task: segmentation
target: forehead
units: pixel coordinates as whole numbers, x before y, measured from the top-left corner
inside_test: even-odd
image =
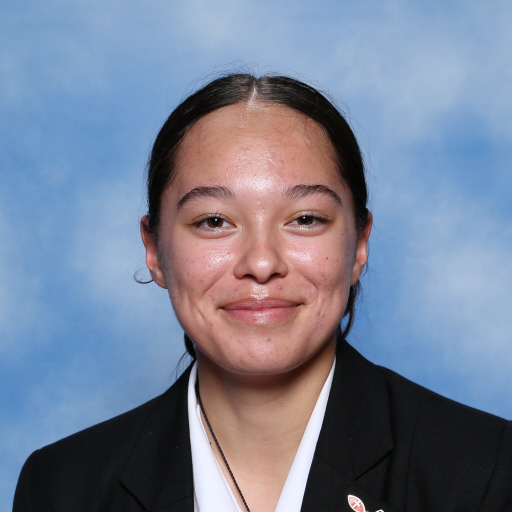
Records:
[[[248,173],[255,177],[265,178],[272,174],[274,179],[311,182],[326,181],[340,181],[331,144],[321,127],[314,121],[288,107],[272,105],[264,102],[252,101],[218,109],[199,120],[189,131],[182,142],[177,160],[175,186],[198,185],[190,182],[216,183],[220,180],[227,179],[235,180]]]

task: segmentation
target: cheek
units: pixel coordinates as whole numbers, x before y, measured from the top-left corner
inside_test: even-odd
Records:
[[[172,297],[178,299],[187,296],[193,300],[200,298],[225,274],[233,258],[232,252],[226,248],[210,244],[203,244],[196,242],[186,247],[181,240],[180,244],[175,244],[170,254],[168,267],[171,280]]]
[[[352,263],[353,258],[344,245],[341,237],[334,239],[330,237],[320,238],[311,237],[310,239],[304,238],[297,243],[290,246],[288,251],[288,255],[293,262],[295,267],[303,277],[320,290],[336,288],[342,286],[344,287],[350,279]]]

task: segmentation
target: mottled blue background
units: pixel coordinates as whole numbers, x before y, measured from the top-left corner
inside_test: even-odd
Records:
[[[172,1],[2,0],[0,24],[0,507],[9,511],[15,484],[22,463],[32,450],[133,407],[165,390],[174,381],[176,364],[183,351],[182,335],[164,290],[136,284],[131,276],[144,262],[137,221],[144,212],[143,169],[150,144],[163,120],[184,95],[200,84],[205,73],[244,64],[259,72],[281,72],[309,80],[334,94],[345,107],[364,149],[370,175],[375,228],[371,238],[370,271],[364,278],[365,293],[351,341],[365,356],[451,398],[512,419],[512,259],[512,152],[512,3],[503,1],[392,1],[204,0]]]

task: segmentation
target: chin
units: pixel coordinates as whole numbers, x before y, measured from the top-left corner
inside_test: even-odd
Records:
[[[239,341],[235,346],[231,346],[227,353],[224,346],[217,354],[202,352],[210,361],[226,370],[237,374],[254,375],[275,375],[291,371],[305,363],[321,350],[325,343],[315,346],[305,346],[299,343],[290,344],[288,335],[284,340],[278,336],[268,337],[244,338],[244,341]]]

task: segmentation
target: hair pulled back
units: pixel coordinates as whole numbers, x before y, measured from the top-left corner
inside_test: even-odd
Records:
[[[369,219],[369,213],[367,209],[368,193],[364,165],[360,149],[355,136],[341,112],[322,94],[314,88],[298,80],[284,76],[265,75],[258,78],[249,73],[232,73],[213,80],[180,103],[164,123],[154,142],[147,165],[147,190],[148,216],[147,229],[158,238],[162,195],[166,188],[171,185],[176,175],[176,166],[182,141],[187,133],[195,123],[208,114],[220,108],[251,100],[288,107],[317,122],[324,131],[331,144],[340,178],[350,191],[355,216],[356,228],[358,232],[366,227]],[[353,324],[355,309],[355,302],[360,291],[360,281],[350,287],[347,305],[343,317],[348,317],[341,336],[346,336]],[[194,345],[185,333],[185,344],[188,353],[195,359]]]

